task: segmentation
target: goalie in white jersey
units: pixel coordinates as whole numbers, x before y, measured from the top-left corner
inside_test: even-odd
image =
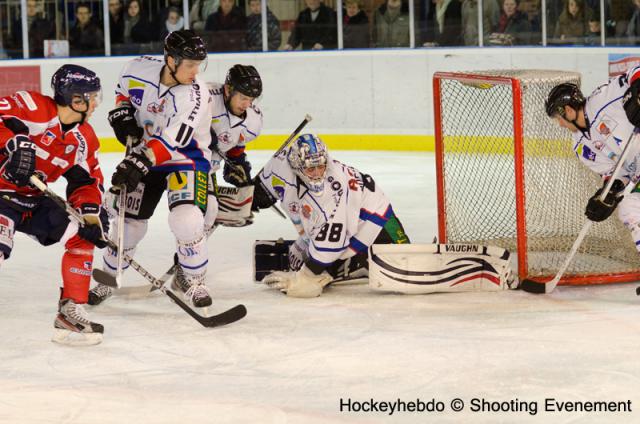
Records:
[[[336,279],[344,279],[357,276],[366,276],[367,250],[372,244],[409,243],[409,239],[394,213],[388,198],[370,176],[329,157],[326,147],[318,137],[310,134],[303,134],[290,147],[271,159],[257,177],[254,198],[254,207],[267,208],[279,200],[301,236],[289,247],[289,266],[293,271],[278,271],[266,276],[262,281],[295,297],[312,297],[320,295],[324,287]]]
[[[169,214],[169,226],[176,239],[176,251],[175,260],[178,267],[174,283],[196,307],[210,306],[212,302],[205,284],[208,256],[204,225],[204,214],[207,209],[207,184],[211,158],[209,118],[210,94],[206,84],[198,75],[207,58],[206,47],[202,39],[189,29],[169,33],[164,43],[165,56],[164,61],[149,57],[141,57],[128,62],[122,70],[116,90],[117,107],[109,113],[109,120],[119,141],[124,144],[133,139],[136,143],[117,168],[112,178],[114,188],[125,184],[127,192],[127,203],[124,236],[124,251],[130,256],[146,233],[148,220],[152,215],[163,193],[167,191]],[[92,290],[91,304],[98,304],[112,293],[106,286],[99,285]],[[104,257],[104,271],[115,272],[117,261],[115,252],[109,250]],[[114,224],[112,230],[115,235],[118,230]]]
[[[232,211],[227,211],[223,201],[219,215],[216,193],[217,185],[215,179],[215,174],[224,159],[223,177],[225,181],[239,188],[245,188],[240,198],[247,192],[247,198],[251,197],[251,165],[247,158],[245,151],[246,144],[258,137],[262,130],[263,122],[263,114],[253,102],[262,94],[262,80],[255,66],[236,64],[227,73],[224,84],[216,83],[208,83],[209,91],[212,99],[211,108],[211,147],[212,154],[211,163],[211,183],[209,189],[209,203],[206,218],[206,225],[209,229],[218,217],[218,222],[224,225],[239,226],[248,224],[247,219],[238,219]]]
[[[571,131],[575,142],[574,150],[579,159],[589,168],[602,176],[605,183],[588,202],[585,213],[590,220],[597,222],[607,219],[614,211],[619,204],[618,217],[631,232],[637,248],[640,250],[640,193],[637,185],[630,194],[623,196],[623,192],[630,181],[636,185],[640,177],[640,143],[636,140],[632,140],[632,151],[623,165],[622,174],[614,183],[604,202],[598,199],[616,165],[618,158],[634,130],[640,126],[640,67],[636,67],[600,86],[586,99],[575,84],[564,83],[552,88],[545,105],[547,114],[556,120],[560,126]]]

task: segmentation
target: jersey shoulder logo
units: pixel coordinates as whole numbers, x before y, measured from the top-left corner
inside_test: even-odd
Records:
[[[138,106],[141,106],[144,92],[145,87],[146,89],[146,84],[138,80],[130,79],[128,83],[128,90],[129,96],[132,102]]]

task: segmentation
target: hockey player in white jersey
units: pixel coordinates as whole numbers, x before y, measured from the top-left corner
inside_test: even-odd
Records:
[[[297,138],[290,148],[271,159],[257,177],[254,198],[254,207],[262,209],[270,206],[279,200],[301,236],[289,247],[289,265],[292,271],[278,271],[264,277],[263,282],[294,297],[314,297],[320,295],[324,287],[335,279],[343,279],[352,276],[366,276],[367,250],[373,244],[410,243],[401,224],[395,215],[388,198],[371,177],[330,157],[324,144],[316,135],[304,134]]]
[[[216,186],[215,174],[224,159],[223,177],[225,181],[237,187],[251,187],[251,165],[247,158],[245,151],[246,144],[258,137],[262,129],[263,121],[263,114],[253,102],[262,94],[262,80],[255,66],[236,64],[227,73],[224,84],[216,83],[208,83],[212,100],[211,107],[211,147],[212,153],[208,211],[206,217],[206,225],[209,229],[214,223],[218,214],[217,201],[215,196]],[[222,225],[243,225],[247,222],[232,222],[220,216]]]
[[[209,117],[210,95],[206,85],[198,75],[202,66],[206,64],[207,53],[204,41],[189,29],[169,33],[164,42],[164,61],[149,57],[141,57],[128,62],[121,72],[116,90],[116,108],[109,113],[109,120],[119,141],[124,144],[131,138],[139,141],[118,165],[111,181],[115,188],[126,184],[127,202],[124,236],[124,250],[130,257],[146,233],[148,220],[152,215],[163,193],[167,191],[169,214],[169,226],[175,237],[176,247],[175,261],[178,266],[174,283],[196,307],[210,306],[212,302],[205,283],[208,257],[203,216],[207,208],[207,182],[211,159]],[[92,292],[91,304],[98,304],[112,293],[106,286],[98,285]],[[116,253],[110,250],[104,256],[104,271],[115,272],[117,262]],[[113,234],[117,234],[117,228],[112,228]]]
[[[629,183],[637,184],[640,177],[640,141],[631,139],[633,150],[623,165],[623,175],[617,178],[603,202],[598,199],[614,168],[620,155],[635,128],[640,127],[640,67],[636,67],[600,86],[586,99],[575,84],[564,83],[553,88],[549,94],[545,105],[547,114],[556,120],[558,125],[571,131],[575,143],[574,151],[583,164],[603,177],[604,184],[588,202],[585,213],[590,220],[597,222],[607,219],[614,211],[619,204],[618,217],[631,232],[637,247],[640,251],[640,193],[637,186],[630,194],[623,196],[623,192]]]

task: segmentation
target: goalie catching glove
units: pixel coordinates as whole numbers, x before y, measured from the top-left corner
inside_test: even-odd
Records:
[[[303,266],[299,270],[294,272],[278,271],[272,273],[267,276],[261,281],[269,287],[277,289],[291,297],[305,298],[318,297],[322,292],[324,287],[334,279],[328,273],[324,272],[318,275],[314,274],[309,268]]]
[[[615,180],[604,200],[600,200],[600,196],[604,189],[607,183],[605,180],[603,187],[597,190],[593,196],[589,200],[586,207],[585,214],[588,219],[595,222],[600,222],[606,220],[614,211],[624,196],[621,194],[625,188],[625,184],[620,180]]]

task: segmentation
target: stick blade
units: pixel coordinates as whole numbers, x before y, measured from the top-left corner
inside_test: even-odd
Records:
[[[525,279],[520,283],[520,288],[526,292],[536,294],[544,294],[549,292],[547,283],[535,281],[530,279]]]
[[[118,288],[120,287],[114,276],[100,269],[94,268],[92,272],[92,277],[93,275],[94,280],[101,284],[105,285],[112,288]]]

